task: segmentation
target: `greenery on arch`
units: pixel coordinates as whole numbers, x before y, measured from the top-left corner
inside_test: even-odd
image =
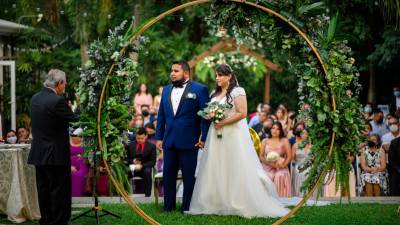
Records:
[[[245,44],[261,54],[268,55],[270,59],[290,73],[295,74],[298,80],[299,108],[303,108],[304,103],[310,105],[309,109],[300,111],[300,116],[305,119],[310,130],[310,139],[312,143],[312,153],[303,167],[311,167],[308,178],[302,188],[309,191],[314,185],[321,185],[323,179],[317,183],[317,178],[328,172],[336,172],[336,187],[348,192],[350,166],[348,158],[357,154],[364,122],[361,111],[361,104],[356,100],[361,88],[358,82],[359,73],[355,67],[351,49],[347,45],[347,40],[335,35],[337,23],[337,15],[327,16],[323,2],[307,1],[302,2],[301,6],[295,5],[297,1],[286,0],[282,1],[261,0],[253,2],[272,9],[287,18],[304,32],[319,51],[327,70],[326,77],[314,54],[301,36],[285,23],[262,11],[246,5],[222,1],[216,1],[211,7],[211,13],[208,18],[208,22],[216,30],[223,26],[228,29],[230,35],[234,37],[239,44]],[[333,131],[336,135],[335,142],[330,156],[329,153],[330,147]],[[333,110],[332,95],[335,99],[336,111]]]

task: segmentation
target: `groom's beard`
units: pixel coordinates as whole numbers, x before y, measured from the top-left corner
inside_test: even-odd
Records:
[[[179,80],[172,81],[173,87],[178,87],[179,88],[183,87],[183,86],[186,82],[185,83],[185,78],[183,78]]]

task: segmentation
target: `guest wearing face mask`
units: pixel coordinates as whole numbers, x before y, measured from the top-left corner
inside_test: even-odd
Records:
[[[388,152],[390,143],[394,138],[399,137],[400,132],[399,131],[399,122],[398,118],[393,116],[393,117],[390,118],[388,122],[390,132],[382,136],[382,147],[385,151],[387,155]]]
[[[289,138],[289,142],[291,145],[292,146],[300,141],[301,141],[301,136],[302,132],[305,128],[306,126],[304,122],[302,121],[298,121],[294,126],[293,133],[292,131],[293,136],[291,136],[290,140]]]
[[[384,117],[383,112],[379,109],[377,108],[373,110],[373,119],[370,123],[372,127],[372,133],[374,134],[378,134],[380,138],[384,137],[382,136],[389,132],[389,130],[387,126],[384,122]]]
[[[399,87],[394,87],[393,90],[393,97],[390,106],[390,113],[395,114],[398,118],[400,115],[400,91]]]
[[[154,114],[153,116],[150,112],[150,106],[148,105],[141,105],[141,112],[143,113],[141,113],[143,117],[144,125],[144,126],[148,124],[150,121],[154,120]]]
[[[386,171],[386,165],[385,154],[384,150],[380,148],[380,139],[378,134],[374,134],[369,137],[367,146],[364,148],[360,158],[361,160],[361,167],[362,171],[360,177],[360,194],[365,188],[366,196],[380,196],[382,192],[387,195],[388,191],[388,179]]]
[[[363,113],[364,117],[367,121],[369,121],[373,120],[372,108],[372,104],[370,103],[366,103],[365,107],[364,105],[364,109]]]
[[[12,130],[9,130],[6,134],[6,142],[4,143],[9,144],[16,144],[17,142],[17,138],[16,131]]]

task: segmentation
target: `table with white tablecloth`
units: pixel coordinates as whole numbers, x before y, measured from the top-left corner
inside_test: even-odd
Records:
[[[29,153],[30,145],[24,144],[13,144],[15,145],[2,144],[0,147],[0,214],[6,214],[9,220],[18,223],[28,220],[36,220],[40,218],[40,212],[38,203],[38,199],[36,183],[35,170],[34,166],[26,164]]]

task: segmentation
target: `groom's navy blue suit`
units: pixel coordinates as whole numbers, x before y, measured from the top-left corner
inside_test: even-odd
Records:
[[[176,181],[179,168],[181,168],[184,186],[182,205],[182,211],[189,210],[190,203],[195,181],[195,171],[197,163],[197,156],[198,150],[195,146],[201,136],[201,140],[205,141],[210,123],[197,115],[198,111],[204,108],[209,100],[208,88],[194,81],[189,81],[186,86],[181,98],[178,108],[175,115],[172,107],[171,92],[174,87],[171,84],[164,87],[158,114],[157,124],[156,139],[163,141],[164,157],[163,179],[164,185],[164,210],[169,211],[174,210],[176,206]]]

